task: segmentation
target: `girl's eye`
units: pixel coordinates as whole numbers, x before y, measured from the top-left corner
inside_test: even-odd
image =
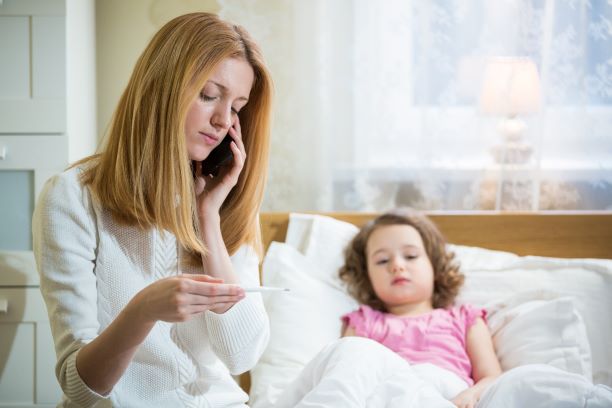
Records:
[[[405,255],[405,259],[410,260],[416,259],[417,257],[417,255]]]
[[[236,115],[238,115],[239,111],[233,108],[231,108],[232,113]]]
[[[384,264],[389,260],[385,259],[381,259],[376,261],[376,265],[382,265]]]

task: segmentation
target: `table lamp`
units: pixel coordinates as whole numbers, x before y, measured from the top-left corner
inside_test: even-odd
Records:
[[[533,150],[530,144],[523,139],[526,125],[521,116],[537,112],[540,108],[541,100],[540,82],[536,65],[531,59],[522,57],[498,57],[490,59],[486,65],[480,99],[480,106],[483,113],[503,116],[498,128],[503,138],[503,144],[495,146],[492,151],[495,162],[501,164],[524,164],[530,160]]]

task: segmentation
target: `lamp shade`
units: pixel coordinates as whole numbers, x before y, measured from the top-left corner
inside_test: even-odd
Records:
[[[490,59],[486,65],[480,99],[480,106],[483,113],[511,116],[534,113],[540,109],[541,101],[541,93],[539,76],[535,63],[528,58],[514,57],[499,57]]]

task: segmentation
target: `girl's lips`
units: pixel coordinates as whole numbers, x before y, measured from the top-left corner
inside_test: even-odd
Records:
[[[410,283],[410,280],[407,278],[400,278],[402,277],[393,279],[392,284],[393,285],[402,285]]]

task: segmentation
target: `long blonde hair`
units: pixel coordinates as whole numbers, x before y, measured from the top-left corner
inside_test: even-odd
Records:
[[[81,180],[101,203],[120,222],[139,225],[145,229],[153,227],[172,232],[180,244],[197,259],[207,251],[199,236],[192,169],[186,146],[185,122],[188,109],[218,64],[226,58],[242,58],[252,66],[255,78],[248,103],[239,113],[241,127],[247,158],[237,184],[226,199],[220,211],[222,233],[228,252],[232,254],[244,243],[251,244],[262,254],[258,215],[267,178],[272,90],[272,82],[258,46],[243,28],[229,23],[210,13],[193,13],[177,17],[166,24],[157,32],[136,63],[133,73],[115,111],[101,151],[75,164],[84,167]]]

